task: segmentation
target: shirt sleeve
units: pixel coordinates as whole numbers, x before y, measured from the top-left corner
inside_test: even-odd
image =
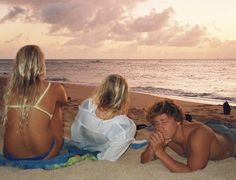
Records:
[[[119,135],[116,139],[112,141],[109,147],[104,151],[98,154],[97,156],[99,160],[105,160],[114,161],[118,160],[121,156],[127,149],[132,142],[133,142],[135,133],[136,133],[136,127],[132,120],[131,119],[129,127],[126,128],[129,130],[125,131],[124,129],[125,136],[124,134]]]

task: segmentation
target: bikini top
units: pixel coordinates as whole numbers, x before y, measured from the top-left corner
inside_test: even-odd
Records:
[[[9,105],[6,107],[11,108],[18,108],[25,107],[29,107],[29,106],[38,110],[48,115],[51,120],[53,116],[53,114],[52,114],[40,107],[39,108],[39,104],[47,92],[51,85],[50,81],[47,87],[44,91],[40,97],[37,101],[35,105],[34,106],[28,105]]]

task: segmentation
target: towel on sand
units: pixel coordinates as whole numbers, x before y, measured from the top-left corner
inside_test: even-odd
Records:
[[[59,155],[51,159],[47,160],[24,160],[12,161],[5,158],[1,152],[0,155],[0,165],[3,166],[11,166],[24,169],[34,169],[39,168],[49,170],[56,169],[73,165],[73,164],[86,160],[97,160],[96,155],[99,152],[92,152],[85,150],[80,149],[73,145],[72,145],[67,141],[65,141],[62,149],[59,153]]]

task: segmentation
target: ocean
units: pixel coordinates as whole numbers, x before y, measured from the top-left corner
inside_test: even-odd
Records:
[[[221,104],[225,101],[236,104],[236,59],[220,60],[210,60],[204,59],[200,60],[192,59],[187,60],[175,59],[152,60],[148,59],[137,60],[133,59],[121,59],[117,60],[113,59],[95,59],[89,60],[75,59],[51,60],[46,60],[47,74],[47,79],[55,81],[80,84],[92,86],[97,86],[107,75],[116,73],[121,75],[126,78],[131,91],[140,92],[162,96],[166,96],[178,99],[181,98],[191,101],[204,101]],[[0,62],[0,75],[7,75],[11,72],[13,61],[11,60],[2,60]]]

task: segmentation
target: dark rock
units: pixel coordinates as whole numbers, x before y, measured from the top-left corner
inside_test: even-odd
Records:
[[[223,113],[229,115],[231,110],[229,103],[226,101],[225,103],[224,101],[223,108]]]

